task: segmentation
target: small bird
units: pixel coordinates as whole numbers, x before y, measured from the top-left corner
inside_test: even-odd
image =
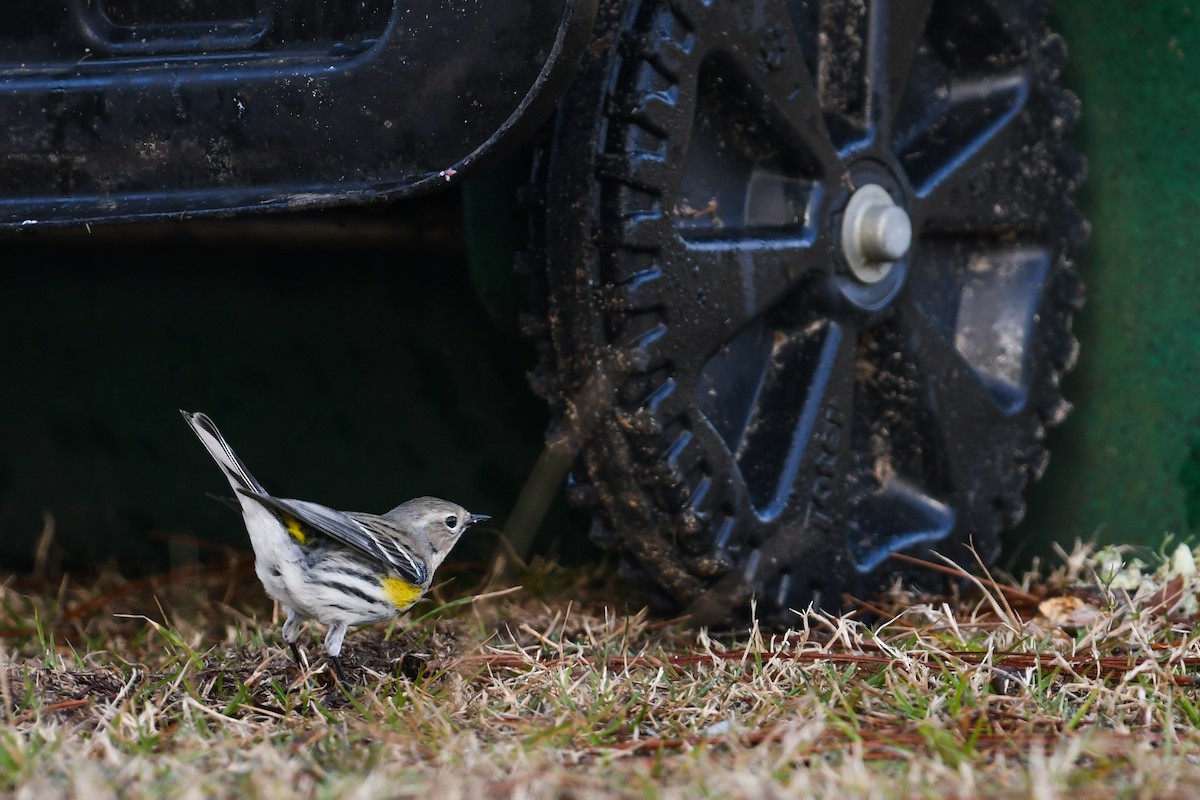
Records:
[[[341,683],[348,683],[339,657],[348,627],[388,620],[409,609],[428,591],[435,571],[466,529],[491,517],[470,513],[457,504],[433,497],[411,499],[381,516],[357,512],[343,512],[313,502],[272,497],[244,466],[210,418],[202,413],[180,412],[220,467],[235,492],[255,554],[255,571],[269,596],[283,605],[286,615],[282,633],[298,665],[302,662],[297,642],[302,619],[312,618],[328,626],[324,647]]]

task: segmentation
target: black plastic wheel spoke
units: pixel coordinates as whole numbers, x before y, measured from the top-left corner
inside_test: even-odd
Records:
[[[829,324],[813,327],[815,357],[811,369],[796,378],[801,391],[790,414],[762,404],[754,410],[761,419],[786,420],[790,423],[768,432],[756,429],[758,451],[744,454],[738,464],[744,475],[748,468],[763,471],[760,476],[747,475],[746,482],[759,524],[755,583],[780,579],[779,571],[789,572],[808,559],[837,559],[842,546],[838,540],[850,487],[845,477],[851,473],[853,461],[853,417],[856,330],[849,326]],[[764,446],[772,435],[786,448],[773,459],[763,457],[771,452]],[[785,576],[780,596],[767,599],[782,607],[788,600],[789,591],[804,587],[789,586]]]
[[[810,531],[828,531],[829,516],[834,516],[844,499],[847,488],[845,477],[849,472],[852,454],[853,407],[855,387],[855,343],[857,331],[849,325],[831,324],[825,328],[820,360],[809,384],[804,410],[793,435],[793,459],[784,471],[790,486],[786,499],[782,494],[785,481],[780,481],[781,493],[776,500],[777,506],[787,503],[793,516],[801,520]]]
[[[772,129],[773,135],[789,146],[791,157],[799,161],[803,170],[815,176],[837,175],[840,165],[825,123],[815,75],[811,74],[800,39],[784,0],[767,0],[761,3],[716,3],[695,15],[712,30],[721,32],[712,42],[713,50],[709,59],[719,71],[721,62],[736,68],[724,79],[737,82],[736,89],[746,100],[760,104],[753,115],[757,125]],[[747,82],[754,88],[748,92],[739,84]]]
[[[1008,231],[1026,226],[1031,211],[1018,200],[1012,184],[1034,165],[1022,162],[1021,142],[1028,136],[1020,113],[1027,99],[1028,77],[1021,71],[1003,77],[961,82],[955,86],[945,107],[905,144],[899,155],[914,186],[913,225],[918,232],[971,232]]]
[[[951,502],[952,488],[940,456],[945,446],[938,432],[931,395],[924,386],[924,363],[910,351],[916,337],[906,325],[902,303],[894,315],[865,330],[858,343],[853,437],[854,467],[846,472],[849,485],[845,526],[847,548],[858,569],[867,573],[880,567],[891,553],[907,548],[930,545],[946,537],[954,527],[955,515]]]
[[[956,523],[956,511],[946,503],[921,487],[910,483],[899,476],[893,476],[872,491],[859,496],[850,503],[846,526],[847,546],[858,569],[865,572],[878,569],[892,553],[916,546],[927,547],[948,537]]]
[[[896,120],[905,97],[911,71],[928,22],[933,0],[872,0],[869,13],[870,19],[867,68],[870,110],[869,115],[881,141],[890,143]]]
[[[913,361],[922,377],[922,403],[936,429],[936,440],[928,444],[947,458],[939,468],[950,487],[959,489],[958,482],[978,477],[982,467],[989,464],[1000,470],[1008,471],[1011,459],[1004,459],[1001,443],[1014,440],[1014,418],[1005,399],[963,355],[955,344],[912,297],[902,298],[897,310],[897,323],[904,343],[905,357]]]
[[[1030,371],[1036,330],[1052,256],[1046,247],[1032,242],[991,237],[943,237],[927,240],[920,269],[913,273],[910,284],[939,331],[983,383],[998,407],[1014,413],[1025,405],[1032,389]]]
[[[752,240],[736,244],[689,245],[674,251],[672,268],[666,271],[671,310],[666,322],[669,332],[663,343],[676,351],[675,362],[686,380],[694,379],[705,362],[716,352],[765,315],[824,265],[817,249],[807,242],[794,240]]]

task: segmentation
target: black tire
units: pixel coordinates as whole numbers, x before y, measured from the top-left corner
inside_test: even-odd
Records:
[[[531,248],[524,259],[540,293],[528,327],[538,340],[541,365],[534,387],[552,403],[556,434],[582,445],[569,496],[595,511],[594,534],[675,608],[689,608],[700,622],[728,621],[744,614],[755,597],[761,618],[779,620],[811,602],[835,609],[847,594],[863,598],[898,577],[937,581],[888,556],[898,552],[929,558],[933,550],[968,566],[995,559],[1001,530],[1022,518],[1024,488],[1046,467],[1045,430],[1068,413],[1057,385],[1078,351],[1070,324],[1083,290],[1070,256],[1087,234],[1073,201],[1084,166],[1064,140],[1077,115],[1077,101],[1057,83],[1066,48],[1044,25],[1045,3],[990,0],[927,0],[902,4],[906,15],[888,19],[888,0],[611,2],[601,9],[595,43],[557,116],[550,141],[535,157]],[[848,267],[839,236],[848,199],[866,182],[881,186],[912,219],[912,247],[878,283],[860,281]]]

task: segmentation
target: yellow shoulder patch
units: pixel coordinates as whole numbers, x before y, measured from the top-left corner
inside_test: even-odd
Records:
[[[304,545],[307,543],[308,537],[303,531],[301,523],[295,518],[289,515],[283,515],[284,526],[287,531],[299,544]]]
[[[385,598],[399,610],[405,610],[416,602],[423,593],[422,587],[410,583],[402,579],[391,576],[384,578],[381,585]]]

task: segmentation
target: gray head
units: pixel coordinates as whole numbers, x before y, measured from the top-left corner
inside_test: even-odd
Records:
[[[412,533],[424,533],[438,564],[470,526],[490,519],[488,515],[472,514],[459,505],[439,498],[426,496],[412,499],[387,512],[385,516],[395,521]]]

